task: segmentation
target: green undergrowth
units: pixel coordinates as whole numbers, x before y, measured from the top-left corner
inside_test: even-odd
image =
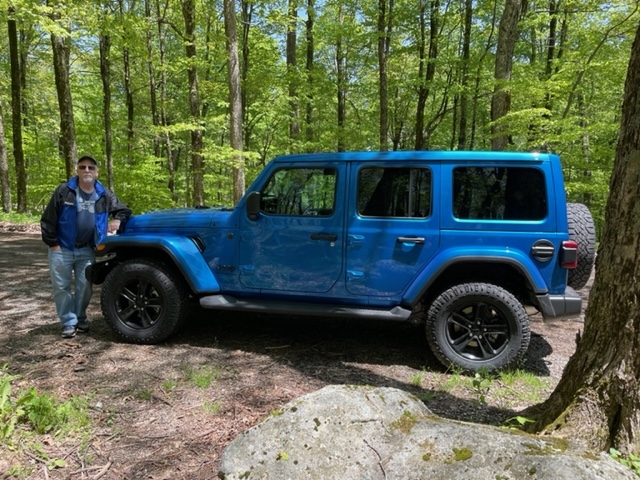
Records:
[[[72,438],[81,439],[90,432],[90,421],[88,415],[88,397],[74,397],[69,400],[64,401],[44,392],[40,392],[34,387],[16,389],[15,384],[19,377],[8,373],[8,368],[6,364],[0,370],[0,445],[7,452],[23,453],[27,457],[42,463],[50,470],[66,466],[66,461],[48,455],[42,445],[44,437],[67,441]],[[28,465],[15,465],[5,473],[15,478],[25,478],[32,468]]]
[[[14,212],[8,213],[0,212],[0,222],[6,222],[12,224],[26,225],[29,224],[39,224],[40,218],[39,216],[18,213]]]
[[[537,403],[543,400],[549,394],[552,385],[550,380],[543,379],[531,373],[519,369],[499,372],[479,371],[471,376],[455,369],[450,371],[443,377],[444,381],[437,387],[442,391],[453,394],[463,391],[472,397],[479,405],[495,404],[507,407],[524,403]],[[423,374],[416,374],[410,379],[413,386],[421,386]]]
[[[625,455],[619,451],[614,448],[610,448],[609,454],[612,458],[633,471],[640,477],[640,457],[633,454]]]

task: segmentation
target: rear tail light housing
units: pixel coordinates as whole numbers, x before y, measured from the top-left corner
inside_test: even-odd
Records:
[[[560,261],[563,268],[569,269],[573,269],[577,267],[578,251],[578,243],[572,240],[562,241],[562,246],[560,254]]]

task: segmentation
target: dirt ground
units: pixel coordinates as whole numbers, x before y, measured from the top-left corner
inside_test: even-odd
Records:
[[[39,453],[26,448],[0,448],[0,478],[7,480],[9,467],[24,466],[22,478],[39,479],[216,479],[220,454],[232,439],[292,399],[330,384],[354,384],[395,387],[417,394],[433,412],[444,417],[481,423],[499,424],[522,409],[545,398],[555,386],[570,355],[574,352],[576,333],[584,327],[582,321],[543,323],[539,316],[532,317],[532,341],[523,369],[532,373],[542,381],[542,399],[527,395],[528,386],[506,386],[498,379],[491,381],[485,392],[472,388],[454,373],[444,371],[430,353],[421,328],[403,324],[204,312],[195,311],[182,331],[167,342],[150,347],[119,343],[103,321],[99,305],[99,290],[95,291],[89,314],[92,330],[69,340],[62,339],[52,300],[45,249],[36,230],[0,225],[0,365],[7,365],[7,372],[18,376],[13,390],[31,387],[66,400],[78,395],[90,398],[91,428],[82,439],[43,436]],[[42,455],[65,460],[67,466],[47,471]],[[213,380],[210,385],[196,386],[198,373]],[[590,286],[580,292],[586,297]]]

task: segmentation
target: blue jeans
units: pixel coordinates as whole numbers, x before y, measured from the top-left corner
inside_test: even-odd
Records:
[[[86,321],[86,310],[90,302],[92,294],[92,284],[85,278],[85,268],[93,263],[95,258],[94,248],[87,247],[71,251],[62,247],[59,251],[48,250],[48,260],[51,280],[53,287],[53,294],[57,315],[63,326],[75,326],[80,321]],[[75,275],[75,287],[72,293],[72,279]]]

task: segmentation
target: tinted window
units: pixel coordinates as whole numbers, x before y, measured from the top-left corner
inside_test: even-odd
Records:
[[[363,168],[358,174],[358,213],[363,216],[388,217],[408,217],[427,218],[431,213],[431,171],[423,168]]]
[[[335,202],[336,182],[336,169],[302,168],[296,169],[292,168],[279,170],[271,177],[261,193],[261,210],[267,214],[305,216],[317,215],[328,216],[333,214]]]
[[[547,197],[543,172],[534,168],[510,167],[466,167],[454,169],[453,194],[453,208],[454,216],[461,219],[522,220],[541,220],[547,216]]]

